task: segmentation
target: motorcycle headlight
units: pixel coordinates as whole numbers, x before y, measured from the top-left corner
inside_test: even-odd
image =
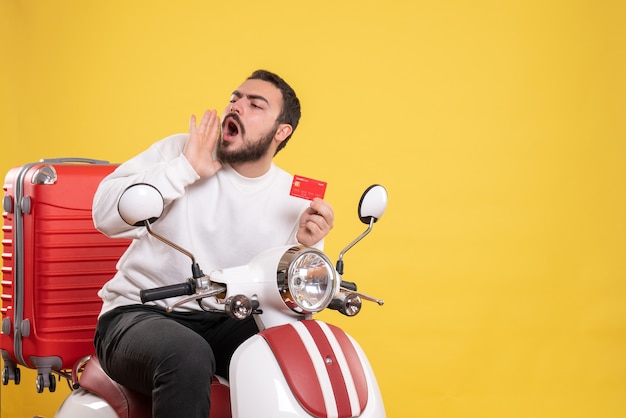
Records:
[[[338,290],[339,284],[336,272],[332,263],[324,253],[314,248],[300,247],[291,247],[282,257],[278,265],[277,276],[278,288],[284,302],[291,310],[300,313],[309,314],[319,312],[327,307]]]

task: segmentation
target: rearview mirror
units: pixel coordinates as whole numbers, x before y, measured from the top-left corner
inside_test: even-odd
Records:
[[[131,226],[143,226],[146,222],[151,223],[155,221],[162,215],[164,207],[164,201],[162,195],[154,186],[144,183],[140,183],[129,186],[122,194],[118,202],[118,211],[122,219]]]
[[[387,205],[387,200],[388,198],[386,189],[380,185],[372,185],[364,192],[359,203],[358,210],[360,219],[363,223],[368,224],[375,222],[382,216],[386,209]]]

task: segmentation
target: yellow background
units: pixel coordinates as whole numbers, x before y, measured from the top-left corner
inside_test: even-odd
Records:
[[[365,227],[356,220],[356,205],[362,189],[375,182],[387,186],[390,207],[369,238],[346,255],[346,279],[357,281],[363,291],[385,299],[383,308],[369,303],[358,317],[350,319],[327,313],[320,316],[345,328],[366,350],[377,374],[389,417],[626,417],[626,63],[626,3],[621,0],[523,0],[501,1],[426,0],[348,1],[252,1],[0,0],[0,171],[45,157],[78,156],[122,162],[163,136],[187,130],[189,115],[210,108],[224,109],[230,93],[254,68],[268,68],[286,77],[303,101],[303,119],[293,139],[276,161],[290,172],[328,181],[327,197],[336,210],[336,226],[326,244],[332,258]],[[2,417],[51,416],[67,391],[61,384],[56,394],[35,394],[34,375],[24,371],[21,385],[0,386]]]

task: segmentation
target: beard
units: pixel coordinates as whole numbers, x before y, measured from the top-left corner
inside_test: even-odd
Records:
[[[217,149],[217,157],[221,162],[230,164],[237,163],[253,162],[258,160],[266,155],[271,145],[278,128],[278,123],[275,124],[268,133],[264,135],[257,141],[251,141],[246,138],[242,126],[242,146],[238,149],[232,149],[233,145],[231,142],[225,142],[220,138]]]

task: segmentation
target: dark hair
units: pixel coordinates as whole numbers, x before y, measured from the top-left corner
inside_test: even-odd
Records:
[[[272,84],[281,91],[283,102],[282,110],[281,111],[277,118],[277,124],[285,123],[292,126],[292,132],[277,148],[276,153],[286,146],[289,139],[290,139],[298,124],[301,116],[301,111],[300,102],[295,92],[288,83],[283,80],[280,76],[266,70],[255,70],[247,79],[258,79],[268,82]]]

